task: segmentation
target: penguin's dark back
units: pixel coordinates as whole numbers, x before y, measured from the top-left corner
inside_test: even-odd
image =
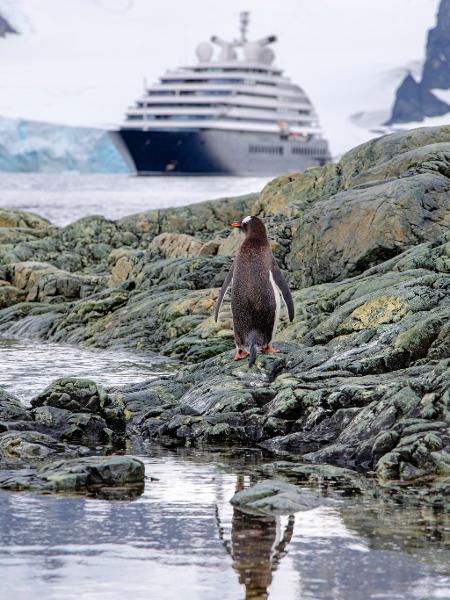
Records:
[[[232,308],[235,331],[241,338],[242,343],[247,343],[246,336],[255,329],[261,335],[260,344],[266,344],[270,341],[275,320],[276,303],[269,275],[272,263],[272,254],[269,243],[255,239],[245,239],[235,259],[233,269],[232,304]]]

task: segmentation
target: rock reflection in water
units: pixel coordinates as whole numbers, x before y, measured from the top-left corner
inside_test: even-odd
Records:
[[[239,583],[245,586],[245,600],[267,600],[269,596],[268,590],[272,582],[273,574],[282,558],[286,553],[286,549],[292,538],[295,522],[295,515],[290,515],[286,526],[282,532],[281,521],[280,517],[253,515],[246,513],[235,507],[233,509],[231,532],[231,540],[226,540],[219,514],[219,510],[216,504],[216,517],[219,530],[219,536],[226,550],[233,559],[233,569],[239,574]],[[238,475],[235,489],[237,493],[245,488],[244,475]]]

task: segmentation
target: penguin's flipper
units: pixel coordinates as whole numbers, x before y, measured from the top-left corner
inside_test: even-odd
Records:
[[[224,281],[220,290],[218,299],[216,305],[214,318],[215,322],[217,322],[222,303],[225,295],[228,288],[232,282],[233,276],[233,264],[230,270],[227,275]]]
[[[282,273],[275,260],[273,258],[271,271],[275,283],[279,289],[282,295],[288,310],[289,320],[292,322],[294,318],[295,311],[292,296],[288,284],[285,279]]]

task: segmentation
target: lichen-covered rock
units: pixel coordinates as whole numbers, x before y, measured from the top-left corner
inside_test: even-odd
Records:
[[[74,412],[52,406],[45,405],[34,409],[32,412],[34,428],[51,434],[60,441],[72,444],[77,444],[92,448],[102,445],[112,445],[122,438],[124,433],[123,425],[117,430],[112,430],[101,416],[87,412]]]
[[[213,256],[217,255],[219,249],[221,244],[221,240],[216,239],[216,240],[213,239],[208,241],[203,244],[199,251],[198,255],[201,256]]]
[[[5,228],[25,228],[33,230],[47,230],[51,226],[50,222],[46,219],[29,212],[18,210],[0,208],[0,227]]]
[[[66,457],[82,456],[88,454],[88,449],[81,446],[71,446],[59,441],[55,438],[49,435],[34,430],[26,431],[13,430],[0,433],[0,464],[19,466],[26,464],[39,462],[50,457],[58,455]]]
[[[0,281],[0,309],[6,308],[13,305],[25,300],[26,294],[24,291],[14,286],[9,285],[8,282]]]
[[[252,514],[273,515],[286,515],[301,511],[308,511],[328,502],[313,492],[303,489],[282,481],[272,480],[265,480],[238,492],[233,496],[230,502],[241,510]]]
[[[26,408],[19,399],[0,388],[0,421],[23,421],[32,420]]]
[[[150,246],[159,249],[166,258],[194,257],[198,255],[203,245],[202,241],[190,235],[177,233],[166,233],[168,232],[160,234],[153,239]]]
[[[12,264],[9,268],[9,273],[12,284],[24,292],[26,301],[39,302],[62,302],[79,298],[83,296],[92,294],[102,287],[102,282],[100,278],[77,275],[56,268],[50,264],[35,262],[21,262]]]
[[[46,421],[42,407],[49,407],[77,414],[75,419],[72,415],[71,420],[67,421],[67,414],[64,414],[64,420],[75,430],[70,435],[66,430],[66,435],[78,439],[76,429],[80,430],[81,424],[86,436],[90,435],[86,429],[92,427],[98,430],[103,430],[106,437],[110,435],[104,430],[108,428],[117,435],[123,434],[125,425],[124,406],[117,398],[114,399],[105,392],[105,390],[92,381],[84,379],[65,378],[56,380],[30,402],[35,412],[35,417],[43,423]],[[63,414],[47,411],[49,421],[61,418]],[[92,415],[98,415],[101,419],[92,420]]]
[[[111,273],[108,279],[108,287],[113,288],[118,287],[135,276],[134,270],[139,261],[143,257],[143,252],[139,250],[134,250],[119,248],[112,251],[108,257],[108,261],[110,265]]]
[[[92,456],[83,458],[53,462],[34,471],[0,474],[0,488],[17,491],[30,490],[41,492],[75,492],[107,496],[111,488],[123,488],[124,495],[128,493],[125,487],[130,486],[137,487],[137,493],[143,490],[145,471],[143,463],[134,457],[124,456],[116,456],[100,457]]]
[[[147,211],[121,219],[118,223],[120,228],[131,232],[135,235],[153,239],[157,235],[161,233],[183,233],[204,239],[224,229],[228,229],[231,222],[240,218],[244,214],[248,214],[250,208],[257,198],[258,194],[249,194],[244,196],[203,202],[181,207]]]
[[[436,240],[450,225],[450,179],[439,173],[424,173],[382,182],[364,189],[351,189],[341,192],[314,205],[306,214],[299,216],[293,227],[293,236],[288,261],[296,283],[303,286],[339,279],[359,274],[382,261],[397,255],[408,248],[422,242]],[[448,159],[447,168],[450,169],[450,141],[447,150]]]
[[[357,472],[349,469],[327,464],[318,464],[320,465],[296,463],[285,461],[274,461],[276,462],[264,464],[258,467],[257,471],[267,477],[282,477],[300,482],[312,482],[316,483],[329,482],[351,484],[353,485],[359,477]]]
[[[237,252],[243,241],[243,237],[239,230],[234,230],[230,232],[227,238],[224,239],[219,246],[217,254],[220,256],[235,256]]]

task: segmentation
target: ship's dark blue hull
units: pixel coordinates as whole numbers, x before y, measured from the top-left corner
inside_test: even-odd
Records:
[[[138,174],[147,175],[155,174],[174,175],[254,175],[273,176],[294,171],[302,171],[310,167],[321,165],[330,160],[327,142],[323,139],[309,138],[302,140],[294,138],[282,138],[279,134],[245,131],[209,129],[182,129],[146,130],[134,128],[124,128],[111,133],[115,143],[129,164]]]
[[[226,174],[230,172],[220,160],[216,158],[210,150],[204,137],[198,130],[188,131],[147,131],[128,129],[124,129],[113,133],[114,138],[125,157],[127,152],[132,162],[132,167],[140,174]],[[126,146],[121,148],[120,145]]]

